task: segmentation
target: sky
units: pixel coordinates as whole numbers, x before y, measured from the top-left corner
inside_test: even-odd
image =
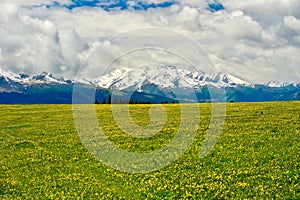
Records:
[[[294,0],[184,0],[60,0],[1,0],[0,5],[0,68],[15,73],[39,74],[42,70],[69,78],[76,76],[83,66],[86,66],[86,78],[95,78],[100,75],[107,65],[121,55],[127,61],[114,63],[120,67],[128,67],[140,65],[151,62],[175,64],[182,60],[181,55],[174,56],[171,52],[173,48],[181,49],[182,54],[187,55],[192,59],[206,55],[215,65],[206,67],[207,60],[197,67],[206,72],[217,72],[230,73],[253,83],[262,83],[273,80],[300,82],[300,0]],[[147,49],[152,40],[159,48],[159,42],[163,44],[167,51]],[[193,41],[203,48],[202,55],[192,46]],[[141,48],[137,53],[128,53],[130,48],[137,47]],[[156,30],[161,28],[162,32]]]

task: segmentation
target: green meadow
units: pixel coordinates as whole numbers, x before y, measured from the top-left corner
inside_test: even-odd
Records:
[[[72,105],[0,105],[0,199],[267,199],[300,199],[300,102],[276,102],[274,103],[231,103],[227,104],[225,124],[218,141],[212,151],[205,158],[199,158],[199,153],[210,124],[211,114],[211,104],[199,104],[200,112],[197,134],[192,144],[178,160],[159,170],[147,173],[129,173],[116,170],[107,166],[93,157],[82,143],[78,134],[73,120]],[[114,121],[110,105],[95,105],[98,121],[107,137],[116,145],[125,150],[135,152],[149,152],[157,150],[171,142],[177,132],[180,122],[180,106],[192,106],[186,105],[171,104],[163,105],[167,114],[166,122],[160,132],[149,138],[135,138],[123,132]],[[152,105],[130,105],[130,111],[133,121],[140,126],[145,126],[151,122],[148,112]]]

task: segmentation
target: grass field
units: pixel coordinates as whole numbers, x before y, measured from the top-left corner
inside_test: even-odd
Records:
[[[300,199],[300,102],[277,102],[275,103],[236,103],[228,104],[225,126],[217,144],[207,157],[200,159],[198,155],[210,122],[210,104],[200,104],[201,116],[197,135],[192,145],[184,155],[170,165],[158,171],[140,174],[125,173],[108,167],[95,159],[82,144],[74,125],[71,105],[0,105],[0,199],[148,199],[216,199],[246,199],[262,198],[295,199]],[[100,123],[108,137],[117,145],[128,150],[138,152],[150,152],[158,149],[169,143],[176,133],[180,122],[180,112],[179,105],[164,105],[168,114],[167,121],[161,132],[149,139],[136,139],[121,132],[113,121],[112,115],[108,105],[96,105],[97,113]],[[150,105],[131,105],[130,110],[133,120],[140,125],[145,125],[150,122],[147,113]]]

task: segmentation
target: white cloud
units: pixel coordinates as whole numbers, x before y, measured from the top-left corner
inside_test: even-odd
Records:
[[[258,21],[261,25],[265,26],[269,26],[278,24],[279,20],[280,22],[284,16],[290,15],[294,16],[298,18],[300,17],[300,13],[298,8],[300,7],[300,1],[296,0],[257,0],[253,1],[247,0],[248,1],[232,0],[223,0],[222,2],[227,9],[232,11],[233,10],[241,10],[245,11],[245,14],[251,16],[254,20]]]
[[[118,10],[107,12],[100,8],[92,8],[84,7],[76,8],[71,11],[63,7],[53,7],[49,9],[45,7],[30,7],[30,5],[51,5],[55,1],[51,0],[44,1],[32,0],[23,1],[17,0],[0,2],[0,67],[16,72],[36,73],[45,70],[65,75],[70,77],[76,73],[83,60],[96,45],[100,56],[90,63],[91,67],[101,63],[102,68],[110,61],[122,53],[122,48],[118,42],[113,39],[114,35],[139,28],[152,27],[159,27],[171,29],[194,39],[206,49],[217,65],[217,70],[234,74],[253,82],[261,82],[274,79],[300,82],[300,38],[299,34],[300,30],[300,0],[263,0],[251,1],[227,0],[219,1],[224,5],[225,10],[212,13],[207,9],[207,1],[192,0],[188,1],[179,1],[175,4],[167,8],[157,8],[146,11],[136,11],[132,10],[122,11]],[[175,44],[180,48],[184,48],[185,52],[197,56],[194,51],[175,39],[162,36],[160,41],[168,40],[170,45]],[[162,57],[151,51],[144,54],[161,62],[164,57],[167,63],[172,61],[171,57],[160,52]],[[143,56],[138,54],[131,54],[126,62],[132,61],[132,64],[136,65],[145,61]],[[60,0],[60,4],[71,4],[71,0]],[[147,41],[137,40],[146,46],[149,42],[149,37]],[[156,0],[147,3],[161,3],[166,1]],[[134,46],[135,40],[128,40],[132,43],[125,45]],[[134,6],[135,0],[127,3]],[[88,74],[93,74],[93,70]]]
[[[19,8],[11,4],[1,8],[4,9],[10,8],[9,11],[10,15],[6,15],[0,28],[0,37],[1,51],[3,56],[2,65],[12,68],[12,70],[18,70],[27,72],[40,71],[42,67],[46,70],[52,70],[56,71],[53,66],[59,67],[63,63],[57,31],[55,24],[49,20],[44,20],[27,16],[20,15],[16,12]]]
[[[284,26],[285,26],[290,29],[290,30],[295,31],[298,33],[300,32],[300,20],[299,20],[293,16],[286,16],[285,18],[284,16],[283,23],[284,21]]]

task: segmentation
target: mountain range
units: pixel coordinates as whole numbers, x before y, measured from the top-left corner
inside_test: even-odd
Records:
[[[143,67],[135,68],[119,68],[95,79],[82,82],[78,82],[60,77],[47,72],[36,75],[16,74],[9,72],[0,69],[0,103],[5,104],[68,104],[72,103],[74,85],[81,90],[77,99],[81,100],[75,103],[93,103],[86,97],[90,94],[95,94],[95,99],[98,102],[126,103],[130,101],[132,103],[191,102],[226,101],[249,102],[266,101],[279,101],[298,100],[300,97],[300,84],[291,82],[277,81],[266,82],[265,84],[253,84],[233,75],[221,73],[207,73],[194,70],[190,70],[168,65],[151,65]],[[218,95],[214,95],[214,100],[210,94],[211,89],[217,93],[222,91],[226,91],[226,99],[222,98],[218,99]],[[197,100],[191,98],[195,93]]]

